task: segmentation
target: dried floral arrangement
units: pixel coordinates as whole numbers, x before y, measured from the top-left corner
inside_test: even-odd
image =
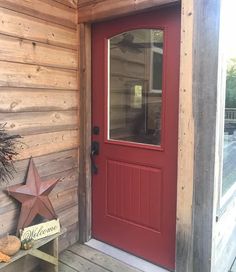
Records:
[[[15,144],[18,142],[17,138],[18,139],[22,137],[19,135],[10,135],[6,132],[5,128],[6,124],[0,124],[0,183],[6,183],[13,177],[13,173],[15,170],[13,163],[14,156],[18,154],[15,150]]]

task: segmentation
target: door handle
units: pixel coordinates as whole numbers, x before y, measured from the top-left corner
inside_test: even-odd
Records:
[[[91,148],[91,152],[92,156],[97,155],[99,155],[99,142],[95,141],[93,141],[92,144]]]
[[[98,168],[95,161],[95,156],[99,155],[99,142],[95,141],[93,141],[91,147],[91,162],[92,172],[93,174],[97,174],[98,172]]]

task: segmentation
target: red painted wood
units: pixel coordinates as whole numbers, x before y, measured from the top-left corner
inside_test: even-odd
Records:
[[[100,154],[95,159],[99,170],[98,174],[93,176],[92,195],[92,205],[93,209],[92,225],[93,237],[141,257],[169,269],[174,269],[175,263],[176,202],[178,119],[179,62],[180,34],[180,10],[176,6],[141,14],[126,17],[107,22],[100,23],[93,25],[92,54],[93,65],[92,78],[93,90],[92,103],[93,115],[92,119],[93,125],[100,127],[100,135],[93,135],[93,140],[100,142]],[[165,34],[164,49],[165,53],[164,60],[163,92],[162,137],[162,146],[158,147],[136,144],[111,142],[107,140],[107,70],[107,39],[123,32],[140,28],[151,28],[164,29]]]

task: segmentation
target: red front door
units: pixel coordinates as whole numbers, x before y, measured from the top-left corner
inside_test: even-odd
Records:
[[[178,112],[180,25],[180,11],[178,7],[171,7],[100,23],[93,25],[92,34],[92,103],[93,145],[95,152],[93,159],[92,207],[92,229],[93,237],[164,267],[174,270],[175,264],[176,199],[177,165]],[[99,144],[99,151],[96,155],[97,144]]]

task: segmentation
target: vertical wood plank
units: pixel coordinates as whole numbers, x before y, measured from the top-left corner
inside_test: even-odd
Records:
[[[91,164],[90,160],[91,138],[91,26],[88,24],[80,24],[80,58],[80,102],[80,148],[80,152],[79,156],[80,160],[79,165],[80,170],[79,199],[79,218],[80,238],[80,242],[84,242],[88,241],[91,236]]]
[[[41,247],[40,250],[41,250],[46,253],[58,259],[58,238],[55,238],[55,239]],[[44,262],[41,266],[42,266],[43,270],[41,271],[48,272],[58,272],[58,265],[53,265],[49,263]]]
[[[221,1],[217,0],[213,1],[209,0],[199,0],[194,2],[194,20],[193,39],[194,43],[193,48],[193,102],[195,125],[195,129],[194,136],[195,140],[194,151],[194,190],[193,221],[194,226],[193,237],[193,271],[201,271],[208,272],[212,271],[212,240],[214,216],[214,192],[216,187],[215,176],[215,157],[216,135],[217,99],[218,66],[219,38],[220,6]]]
[[[192,85],[193,78],[192,71],[193,66],[192,62],[193,54],[193,0],[182,0],[181,17],[181,37],[180,82],[179,105],[179,130],[178,153],[178,173],[177,208],[176,245],[176,272],[187,272],[192,271],[192,232],[193,230],[192,221],[193,183],[194,155],[194,128],[193,105],[192,98],[193,94]]]

